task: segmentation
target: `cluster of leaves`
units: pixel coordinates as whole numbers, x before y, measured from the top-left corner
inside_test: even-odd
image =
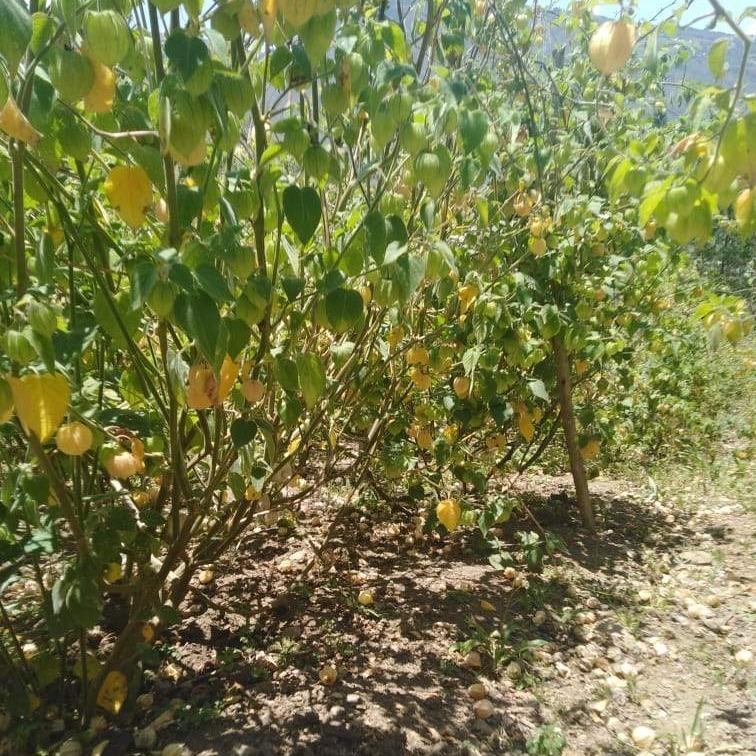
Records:
[[[655,334],[663,276],[683,262],[678,245],[709,235],[714,217],[734,203],[734,223],[749,231],[752,117],[735,111],[736,93],[683,144],[675,129],[658,124],[647,89],[665,73],[663,63],[601,74],[585,55],[595,23],[586,11],[566,14],[557,22],[571,34],[571,48],[545,57],[543,19],[533,18],[523,2],[426,2],[388,19],[385,3],[320,0],[237,0],[212,6],[169,0],[135,6],[124,0],[35,4],[33,14],[15,0],[1,1],[0,53],[9,75],[0,118],[4,239],[0,254],[2,344],[0,394],[3,482],[0,515],[1,584],[33,594],[48,635],[39,643],[62,654],[56,672],[76,680],[81,709],[118,713],[128,693],[127,676],[164,624],[176,621],[194,575],[258,524],[268,524],[349,469],[355,488],[379,473],[426,498],[483,490],[499,470],[525,470],[547,449],[563,423],[575,472],[613,429],[606,366],[631,365],[633,350]],[[35,709],[49,682],[9,651],[0,658],[12,691],[5,704],[25,716]],[[127,603],[126,617],[100,658],[67,653],[114,601]],[[4,632],[23,649],[11,623]]]

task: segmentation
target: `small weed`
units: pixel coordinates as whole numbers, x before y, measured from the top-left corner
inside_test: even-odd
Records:
[[[291,638],[283,637],[270,646],[269,651],[276,657],[276,661],[279,667],[285,668],[291,666],[294,662],[297,656],[301,654],[301,646],[298,642]]]
[[[463,640],[453,644],[452,649],[465,654],[472,650],[478,649],[484,652],[491,658],[494,670],[513,661],[524,661],[529,662],[531,658],[531,650],[546,645],[546,641],[541,639],[527,640],[516,643],[512,642],[513,629],[505,623],[496,629],[488,630],[475,617],[469,616],[466,620],[469,635]]]
[[[178,727],[184,730],[193,730],[205,727],[217,719],[221,709],[220,703],[216,701],[208,704],[200,705],[196,705],[188,704],[175,711],[175,716]]]
[[[567,743],[562,733],[552,725],[545,725],[538,728],[526,743],[526,751],[529,756],[560,756],[565,748]]]

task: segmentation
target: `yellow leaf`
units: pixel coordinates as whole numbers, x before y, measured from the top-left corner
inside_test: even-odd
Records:
[[[0,423],[4,423],[10,419],[13,413],[13,400],[10,385],[5,378],[0,377]]]
[[[9,96],[0,112],[0,128],[9,136],[34,146],[38,143],[42,135],[34,128],[18,107],[12,96]]]
[[[527,442],[531,442],[534,436],[535,428],[532,418],[525,405],[521,403],[518,414],[518,425],[520,432]]]
[[[222,364],[220,372],[220,378],[218,390],[218,403],[223,402],[230,392],[238,376],[240,367],[229,355],[226,355]]]
[[[118,671],[111,671],[106,676],[98,692],[97,699],[97,705],[109,712],[113,714],[118,714],[124,703],[128,694],[128,689],[127,680],[124,674]]]
[[[140,166],[117,166],[110,171],[104,185],[105,191],[108,198],[119,214],[132,228],[138,228],[144,220],[146,209],[152,204],[152,186],[146,171]]]
[[[70,392],[67,380],[60,372],[40,375],[30,374],[20,378],[10,377],[10,383],[16,412],[21,423],[27,433],[32,432],[43,442],[52,436],[64,418],[69,404]]]

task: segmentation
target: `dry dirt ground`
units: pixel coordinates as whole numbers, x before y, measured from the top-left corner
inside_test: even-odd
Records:
[[[527,479],[521,495],[544,528],[569,546],[548,559],[542,572],[529,572],[523,563],[515,563],[516,573],[494,569],[476,544],[472,528],[461,528],[447,538],[414,538],[413,514],[405,504],[358,507],[340,513],[333,544],[311,571],[305,572],[334,501],[311,502],[293,527],[262,531],[215,568],[213,579],[194,590],[191,619],[159,647],[162,664],[146,673],[142,697],[127,727],[97,737],[111,741],[104,754],[159,752],[168,743],[182,743],[195,756],[402,754],[613,754],[756,753],[756,665],[746,652],[756,652],[756,517],[734,498],[674,493],[662,501],[646,487],[597,478],[591,486],[601,517],[596,537],[583,536],[576,520],[566,516],[568,480],[543,476]],[[468,685],[482,682],[494,709],[489,719],[475,718]],[[512,542],[517,532],[535,529],[529,520],[508,523],[500,538]],[[374,604],[364,608],[355,600],[360,590],[373,591]],[[318,674],[329,665],[337,672],[334,684],[322,684]],[[481,668],[463,656],[471,648],[480,652]]]

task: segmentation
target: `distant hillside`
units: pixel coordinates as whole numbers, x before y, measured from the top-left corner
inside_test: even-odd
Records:
[[[712,44],[718,40],[725,38],[729,40],[727,50],[724,83],[729,86],[734,83],[741,64],[742,54],[742,43],[736,36],[703,29],[688,28],[683,30],[672,40],[665,38],[659,42],[666,47],[670,44],[681,45],[691,50],[691,55],[685,66],[675,71],[675,80],[684,80],[706,84],[715,83],[708,66],[708,52]],[[744,85],[744,93],[756,93],[756,46],[751,47]]]
[[[679,31],[675,37],[660,35],[659,42],[659,50],[671,52],[681,48],[688,50],[690,56],[684,65],[675,69],[671,76],[671,82],[685,82],[708,85],[731,86],[736,79],[742,56],[742,42],[734,35],[703,29],[687,28]],[[708,51],[713,43],[723,38],[728,39],[729,43],[726,53],[726,62],[724,79],[716,83],[708,67]],[[548,36],[545,47],[548,55],[550,50],[564,45],[566,41],[565,33],[558,25],[556,13],[547,11],[546,25],[548,30]],[[756,44],[751,49],[744,85],[744,93],[756,93]]]

